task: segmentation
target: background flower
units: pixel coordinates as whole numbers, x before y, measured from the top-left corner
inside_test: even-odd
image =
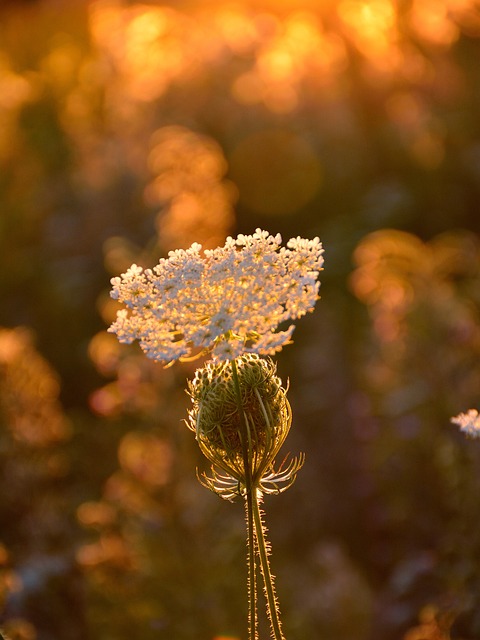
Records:
[[[461,413],[456,416],[451,418],[451,422],[458,425],[460,428],[460,430],[470,437],[476,438],[480,437],[480,418],[479,414],[477,410],[470,409],[465,413]]]

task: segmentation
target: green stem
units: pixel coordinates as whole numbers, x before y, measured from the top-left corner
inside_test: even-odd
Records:
[[[248,427],[243,406],[237,368],[235,360],[231,360],[232,372],[232,376],[235,388],[240,419],[240,437],[242,448],[242,453],[245,476],[245,501],[248,543],[247,548],[248,580],[247,578],[248,590],[249,614],[249,640],[257,640],[258,636],[257,631],[257,604],[256,573],[255,538],[255,531],[253,511],[253,500],[251,459],[249,446]]]
[[[268,557],[268,544],[265,535],[265,529],[259,504],[259,499],[258,492],[254,491],[252,503],[257,547],[257,551],[260,559],[260,567],[264,581],[265,591],[267,602],[267,612],[271,627],[272,638],[275,640],[285,640],[281,627],[277,598],[275,593],[274,578],[271,572]]]
[[[249,502],[246,498],[245,503],[247,527],[247,564],[248,568],[247,587],[249,611],[248,616],[248,640],[258,640],[257,620],[258,616],[257,611],[257,579],[256,554],[254,532],[252,512],[251,506]]]

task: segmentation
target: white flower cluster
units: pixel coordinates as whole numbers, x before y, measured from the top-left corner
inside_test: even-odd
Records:
[[[258,228],[252,236],[240,235],[235,239],[228,236],[224,246],[201,253],[201,245],[193,244],[189,249],[172,251],[153,268],[144,270],[134,263],[126,273],[112,279],[112,298],[124,304],[126,308],[118,311],[116,320],[109,329],[125,344],[137,340],[148,357],[160,361],[168,362],[193,355],[200,350],[211,349],[213,357],[219,360],[231,360],[246,352],[272,355],[289,342],[294,329],[294,324],[282,331],[276,331],[279,325],[287,320],[299,318],[312,310],[318,297],[319,283],[317,279],[323,264],[323,249],[319,239],[307,240],[299,237],[289,240],[286,247],[281,247],[281,235],[272,236]]]
[[[461,431],[465,433],[468,436],[475,438],[480,438],[480,416],[478,411],[473,409],[469,409],[466,413],[461,413],[455,417],[451,418],[451,422],[459,426]]]

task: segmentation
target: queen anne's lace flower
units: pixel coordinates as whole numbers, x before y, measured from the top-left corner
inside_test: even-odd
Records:
[[[459,426],[461,431],[465,433],[468,436],[475,438],[480,438],[480,416],[478,411],[473,409],[469,409],[466,413],[461,413],[455,417],[451,418],[451,422]]]
[[[281,235],[272,236],[258,228],[252,236],[239,235],[236,239],[228,237],[223,247],[201,253],[201,245],[193,244],[189,249],[172,251],[153,268],[144,270],[134,263],[126,273],[112,279],[112,298],[126,305],[126,309],[119,310],[116,320],[109,329],[125,344],[137,340],[148,358],[168,362],[193,355],[200,350],[212,350],[213,357],[219,360],[231,360],[246,352],[272,355],[289,342],[294,329],[294,324],[282,331],[276,331],[284,321],[298,318],[313,310],[319,291],[318,275],[323,265],[323,249],[319,239],[308,240],[297,238],[289,240],[286,247],[281,247]]]

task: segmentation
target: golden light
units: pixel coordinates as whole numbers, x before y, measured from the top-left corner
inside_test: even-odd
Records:
[[[160,487],[166,484],[170,479],[173,460],[173,453],[169,443],[165,440],[148,433],[136,432],[130,432],[123,437],[118,450],[118,454],[121,467],[141,482],[152,487]]]
[[[311,54],[315,54],[321,44],[320,26],[316,16],[310,12],[298,12],[288,17],[285,22],[285,41],[288,48],[291,52],[295,52],[302,58]]]
[[[396,22],[396,14],[394,6],[391,0],[342,0],[338,6],[338,14],[343,23],[349,36],[365,56],[373,60],[379,56],[388,55],[390,49],[397,39]]]
[[[18,114],[22,106],[34,97],[35,92],[33,80],[14,72],[11,68],[10,62],[7,56],[0,51],[0,161],[4,160],[8,160],[9,156],[16,144],[16,136],[17,132],[16,123]]]
[[[451,340],[456,335],[463,341],[465,335],[472,336],[478,334],[478,324],[473,307],[459,300],[455,291],[459,275],[473,274],[472,265],[477,259],[477,239],[469,233],[447,232],[424,244],[417,236],[403,231],[384,229],[370,234],[361,241],[354,252],[355,269],[350,282],[353,292],[368,308],[372,318],[376,336],[383,346],[394,343],[395,350],[391,355],[397,357],[409,334],[408,324],[412,317],[422,321],[418,313],[419,309],[445,320]]]
[[[398,126],[407,131],[417,130],[425,125],[428,117],[425,106],[417,96],[410,92],[398,92],[390,97],[386,103],[386,111],[392,121]]]
[[[410,18],[413,29],[424,39],[434,44],[442,46],[449,46],[459,37],[459,27],[451,20],[450,4],[449,0],[414,0],[410,14]]]
[[[89,7],[89,27],[94,43],[103,50],[116,50],[120,48],[123,34],[123,20],[121,4],[113,0],[98,0],[91,3]]]
[[[117,384],[112,382],[92,392],[89,397],[89,405],[92,411],[98,415],[104,417],[110,417],[117,416],[121,414],[125,404],[124,399]]]
[[[410,277],[423,269],[425,252],[423,243],[413,235],[404,232],[393,230],[383,230],[369,234],[357,247],[354,253],[354,258],[357,268],[353,273],[350,281],[355,295],[369,306],[376,306],[384,310],[398,310],[407,308],[413,301],[414,297]]]
[[[49,364],[35,349],[31,335],[26,329],[0,329],[0,361],[2,365],[0,380],[0,406],[15,440],[37,447],[46,447],[69,438],[71,431],[71,426],[64,414],[58,398],[60,390],[58,377]]]
[[[263,95],[263,100],[266,106],[271,112],[279,114],[287,114],[295,110],[299,103],[298,94],[297,89],[289,82],[272,82],[265,87]]]
[[[107,376],[111,375],[117,370],[121,355],[121,350],[117,339],[113,336],[104,331],[96,334],[90,341],[88,348],[88,354],[97,369],[102,375]]]
[[[403,78],[412,83],[418,85],[428,82],[431,82],[434,77],[435,73],[434,67],[431,61],[415,46],[407,42],[403,42],[401,48],[399,48],[398,62],[396,66],[396,72],[399,78]]]
[[[206,248],[214,247],[229,233],[233,224],[233,205],[237,196],[236,189],[225,177],[227,170],[227,162],[219,145],[212,138],[192,132],[184,126],[163,127],[155,132],[150,140],[152,145],[148,160],[148,165],[153,177],[145,191],[145,199],[150,206],[160,207],[157,222],[157,228],[160,245],[166,249],[177,247],[188,247],[194,242],[199,242]]]
[[[10,67],[9,62],[6,56],[0,53],[0,110],[7,110],[14,109],[23,104],[31,96],[32,90],[32,85],[25,77],[14,72]]]
[[[114,507],[105,502],[96,502],[90,501],[81,504],[77,510],[77,518],[83,526],[99,529],[112,525],[116,522],[118,513]]]
[[[218,7],[213,16],[213,21],[221,36],[229,48],[237,54],[245,54],[253,48],[261,38],[257,24],[248,10],[240,5],[226,5]]]
[[[233,81],[231,91],[233,96],[240,104],[247,105],[257,104],[262,101],[264,88],[264,83],[259,74],[255,71],[249,71],[240,75]]]
[[[238,102],[245,105],[263,103],[272,113],[285,114],[293,112],[301,102],[306,85],[313,80],[322,80],[324,84],[332,72],[340,71],[341,59],[345,59],[345,52],[339,39],[329,33],[324,32],[316,15],[307,11],[289,14],[282,20],[277,18],[255,51],[255,61],[253,67],[238,76],[232,84],[232,93]]]
[[[140,4],[125,7],[115,1],[107,2],[93,2],[90,8],[90,26],[93,37],[97,45],[114,63],[118,74],[118,79],[123,79],[128,95],[136,100],[150,101],[160,97],[165,91],[172,79],[185,72],[192,58],[187,58],[182,36],[183,31],[181,15],[171,9]]]
[[[233,98],[243,106],[263,105],[275,114],[291,114],[302,104],[305,88],[312,80],[326,88],[339,80],[348,63],[346,52],[352,43],[367,61],[363,71],[369,81],[387,81],[395,74],[412,81],[424,81],[430,71],[423,55],[407,41],[405,24],[423,39],[431,43],[449,45],[458,37],[460,26],[466,30],[480,24],[480,17],[475,15],[475,0],[414,0],[404,23],[402,11],[393,0],[344,0],[301,4],[303,9],[283,3],[276,12],[266,0],[261,3],[212,3],[205,6],[192,2],[182,9],[148,4],[126,4],[113,0],[97,0],[91,3],[90,13],[91,31],[100,53],[112,65],[113,71],[109,87],[111,108],[131,123],[135,118],[129,106],[160,99],[178,83],[202,87],[218,70],[222,75],[231,55],[240,63],[226,80]],[[340,29],[331,27],[331,19],[340,24]]]

